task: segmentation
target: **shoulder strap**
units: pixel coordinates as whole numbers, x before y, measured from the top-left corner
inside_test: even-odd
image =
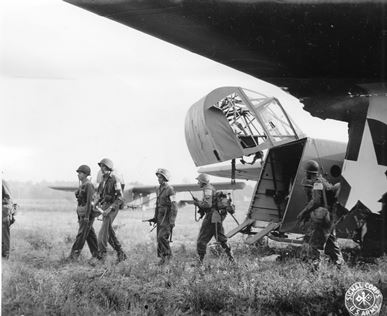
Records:
[[[110,176],[110,173],[107,178],[105,178],[107,179],[103,181],[103,184],[102,193],[105,193],[107,182],[109,180]]]
[[[323,189],[322,191],[323,195],[324,207],[328,209],[328,206],[326,194],[324,185],[323,184]]]

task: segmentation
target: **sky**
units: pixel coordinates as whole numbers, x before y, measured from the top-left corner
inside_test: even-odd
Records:
[[[92,169],[92,175],[95,179],[98,169],[97,163],[103,158],[111,158],[124,177],[126,182],[139,182],[145,184],[158,184],[154,173],[157,168],[166,168],[171,171],[173,183],[194,182],[197,172],[185,142],[184,127],[185,116],[190,106],[214,89],[223,86],[240,86],[277,98],[302,130],[309,136],[343,141],[347,141],[347,127],[345,123],[314,118],[304,111],[298,100],[278,88],[245,74],[157,39],[133,29],[58,0],[3,0],[0,6],[0,103],[1,110],[0,141],[0,162],[2,177],[9,180],[26,181],[76,181],[76,168],[82,164],[88,164]]]

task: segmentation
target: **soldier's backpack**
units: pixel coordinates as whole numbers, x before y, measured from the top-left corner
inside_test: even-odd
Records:
[[[232,205],[231,201],[228,197],[227,194],[221,191],[217,191],[214,196],[215,207],[219,212],[222,215],[226,215],[227,213],[228,212],[232,214],[234,213],[235,209],[234,205]]]
[[[327,199],[325,189],[324,187],[322,190],[323,204],[323,206],[320,206],[313,210],[310,214],[310,218],[312,222],[312,223],[319,224],[327,225],[330,224],[331,218],[330,213],[328,207]]]

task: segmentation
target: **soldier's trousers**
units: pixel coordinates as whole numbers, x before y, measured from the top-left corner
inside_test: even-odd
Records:
[[[314,224],[309,242],[312,249],[311,258],[319,260],[320,258],[320,254],[319,250],[324,250],[324,253],[329,256],[332,261],[337,264],[341,264],[344,260],[339,246],[337,240],[335,230],[331,228],[322,227],[319,225]]]
[[[170,246],[170,242],[171,226],[168,224],[157,224],[157,256],[162,258],[165,257],[169,257],[172,255]]]
[[[10,225],[9,220],[4,220],[3,218],[2,227],[2,257],[7,258],[9,257],[10,245]]]
[[[227,255],[231,257],[231,250],[227,243],[227,238],[224,233],[224,229],[222,223],[223,222],[213,223],[211,221],[212,215],[213,214],[209,213],[204,217],[202,225],[200,229],[199,234],[197,241],[197,252],[201,260],[205,256],[206,252],[207,245],[210,241],[212,237],[215,237],[216,241],[220,243],[220,244],[225,250]]]
[[[103,221],[98,236],[98,247],[100,255],[103,257],[106,255],[106,250],[108,242],[118,254],[123,253],[121,245],[118,240],[116,236],[115,232],[112,226],[112,224],[114,220],[118,213],[118,210],[114,210],[116,211],[111,211],[108,215],[103,217]]]
[[[78,216],[79,227],[75,242],[74,243],[71,250],[71,256],[77,257],[80,253],[84,246],[85,242],[87,242],[90,251],[93,257],[98,257],[98,246],[97,237],[94,228],[93,229],[94,218],[89,220],[89,222],[82,221]]]

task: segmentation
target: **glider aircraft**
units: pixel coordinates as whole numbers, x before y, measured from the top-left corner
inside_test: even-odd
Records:
[[[349,212],[360,205],[373,213],[378,213],[380,206],[378,201],[387,188],[387,90],[386,83],[387,65],[386,61],[387,25],[386,0],[338,0],[334,1],[318,0],[247,1],[233,0],[75,0],[65,1],[231,67],[282,88],[296,97],[304,104],[304,109],[316,117],[348,122],[349,143],[329,148],[316,140],[303,137],[283,112],[278,115],[289,130],[281,130],[281,137],[276,137],[274,132],[278,125],[272,125],[256,112],[261,102],[278,103],[274,98],[258,97],[252,92],[239,88],[231,87],[214,90],[190,109],[186,122],[186,136],[188,127],[188,148],[206,144],[208,150],[190,153],[197,166],[234,159],[246,155],[251,155],[268,148],[267,156],[260,172],[254,175],[258,185],[249,210],[257,207],[261,210],[276,208],[278,215],[273,211],[250,212],[264,216],[273,217],[280,216],[280,231],[296,231],[294,214],[278,206],[275,197],[288,186],[295,190],[299,184],[299,171],[298,164],[306,158],[319,158],[325,173],[341,183],[339,201]],[[200,127],[209,128],[206,119],[223,115],[220,128],[227,128],[225,135],[233,137],[214,143],[189,133]],[[227,112],[230,104],[238,105],[238,101],[251,112],[246,114],[243,107],[233,106],[236,115],[255,121],[262,120],[256,130],[249,131],[248,126],[253,127],[255,123],[246,123],[242,129],[237,123],[243,124],[240,118],[233,121]],[[289,174],[282,170],[283,184],[277,183],[278,170],[289,163]],[[300,206],[302,202],[296,201],[291,194],[287,203]],[[270,176],[273,188],[264,185],[266,174]],[[258,199],[256,195],[263,194],[272,195],[271,202],[268,198]],[[187,123],[190,118],[200,118],[197,122]],[[234,177],[238,172],[233,167],[230,171]],[[227,148],[219,148],[227,142]]]
[[[254,243],[267,234],[274,230],[284,233],[301,233],[297,224],[297,214],[307,202],[304,185],[305,175],[304,166],[306,161],[313,159],[319,162],[324,175],[332,184],[339,183],[347,144],[330,140],[316,139],[305,136],[276,98],[266,96],[256,92],[238,87],[223,87],[214,90],[191,106],[186,117],[185,127],[186,141],[193,160],[197,166],[206,166],[199,169],[200,172],[229,177],[233,179],[243,179],[257,181],[255,189],[245,221],[227,234],[229,238],[240,232],[246,232],[251,235],[245,242]],[[263,151],[267,151],[263,163],[254,163],[250,165],[236,165],[233,169],[228,166],[207,165],[217,162],[221,162],[256,154],[263,158]],[[257,235],[252,231],[252,227],[260,227],[262,222],[271,223]]]

